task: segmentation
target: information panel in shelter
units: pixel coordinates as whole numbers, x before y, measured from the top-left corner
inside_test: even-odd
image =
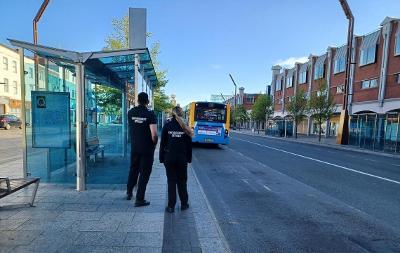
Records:
[[[70,109],[70,94],[66,92],[31,91],[32,111],[32,148],[70,148],[71,144]]]

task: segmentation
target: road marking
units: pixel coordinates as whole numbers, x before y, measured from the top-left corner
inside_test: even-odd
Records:
[[[266,165],[258,161],[258,164],[263,167],[268,167]]]
[[[363,159],[367,161],[377,162],[377,160],[367,158]]]
[[[272,191],[268,186],[264,185],[262,186],[267,190],[272,192]]]
[[[400,185],[400,182],[388,178],[382,177],[372,174],[360,171],[343,166],[336,164],[317,159],[299,154],[281,149],[265,145],[250,141],[239,138],[233,138],[246,142],[263,147],[277,151],[289,154],[306,159],[325,164],[339,168],[356,173],[364,175],[383,180],[389,182],[393,183],[398,184]]]
[[[394,166],[400,167],[400,164],[390,164]]]
[[[255,187],[248,182],[248,179],[240,179],[247,184],[250,188],[256,192],[259,192]]]

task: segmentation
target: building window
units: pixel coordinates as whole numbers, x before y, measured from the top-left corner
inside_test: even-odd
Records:
[[[16,61],[12,61],[12,67],[13,73],[17,73],[17,62]]]
[[[33,79],[33,68],[31,67],[29,67],[29,78]]]
[[[286,80],[286,87],[288,88],[293,87],[293,76],[289,76],[291,77],[287,77]]]
[[[400,84],[400,73],[397,73],[396,76],[396,83],[399,84]]]
[[[3,58],[3,68],[4,70],[8,70],[8,58],[4,57]]]
[[[314,80],[320,79],[324,77],[324,66],[326,65],[322,64],[319,64],[315,66],[314,71]]]
[[[396,57],[398,55],[400,55],[400,23],[398,23],[398,33],[396,37],[395,52]]]
[[[300,72],[299,75],[299,84],[303,84],[307,82],[307,70]]]
[[[9,91],[9,80],[6,78],[4,78],[4,92],[8,93]]]
[[[39,81],[43,81],[44,79],[44,73],[45,72],[41,71],[39,73]]]
[[[344,85],[342,84],[343,85],[338,85],[336,88],[336,92],[337,94],[341,94],[344,93]]]
[[[360,57],[360,66],[361,66],[374,63],[376,62],[376,53],[377,45],[375,44],[367,48],[361,50]]]
[[[15,96],[16,95],[18,94],[18,86],[17,81],[13,81],[13,87]]]
[[[254,103],[254,97],[246,97],[245,99],[246,103],[251,103],[249,104]]]
[[[276,79],[275,85],[275,89],[276,91],[280,91],[282,88],[282,79]]]
[[[362,81],[361,86],[362,89],[366,89],[373,88],[377,87],[378,85],[377,79],[373,79],[369,80],[366,80]]]
[[[339,72],[344,72],[345,70],[345,58],[343,57],[339,57],[341,58],[336,59],[334,63],[334,74],[341,73]]]

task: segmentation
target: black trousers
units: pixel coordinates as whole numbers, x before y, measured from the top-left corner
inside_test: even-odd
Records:
[[[180,200],[183,205],[188,203],[187,180],[187,164],[186,160],[180,159],[171,160],[170,161],[166,160],[164,163],[166,170],[167,177],[168,183],[168,207],[175,207],[176,201],[176,190],[177,188]]]
[[[146,188],[151,174],[154,157],[154,153],[146,154],[140,154],[133,152],[131,154],[131,160],[130,169],[127,186],[127,195],[132,195],[133,188],[134,188],[139,178],[138,186],[137,191],[136,197],[136,201],[140,201],[144,200]]]

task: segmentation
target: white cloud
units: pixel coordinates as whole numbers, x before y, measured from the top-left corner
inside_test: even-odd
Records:
[[[217,69],[221,69],[223,67],[221,65],[217,64],[211,64],[210,67],[217,70]]]
[[[279,65],[285,68],[290,68],[294,67],[296,62],[303,63],[304,63],[308,61],[308,57],[304,56],[305,57],[291,57],[283,60],[281,59],[276,62],[275,65]]]

